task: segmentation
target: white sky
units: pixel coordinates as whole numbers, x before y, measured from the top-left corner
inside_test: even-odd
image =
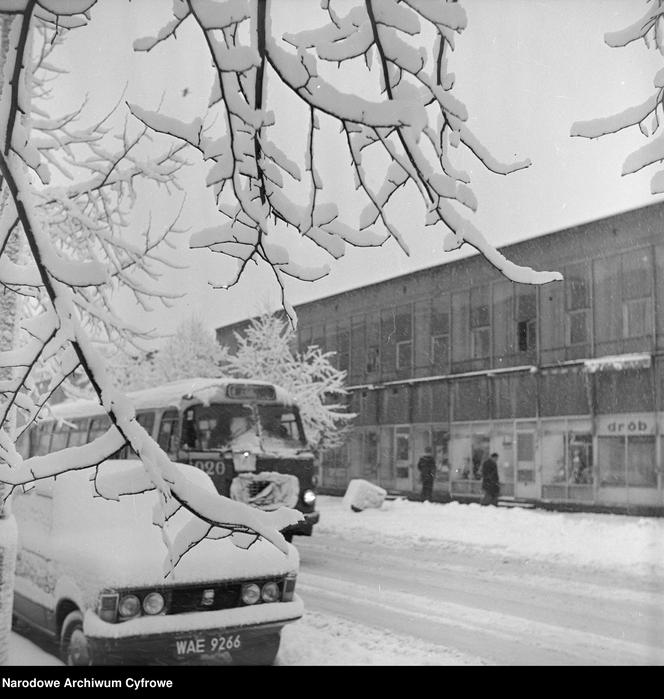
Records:
[[[504,178],[487,172],[470,157],[461,157],[455,162],[470,171],[480,210],[470,219],[498,246],[657,201],[648,192],[653,169],[621,179],[621,164],[630,151],[644,141],[637,129],[595,141],[568,137],[572,122],[612,114],[644,99],[651,89],[653,75],[661,63],[661,55],[637,42],[623,49],[611,49],[603,43],[604,33],[629,25],[641,15],[645,5],[638,0],[462,0],[468,15],[468,27],[457,40],[457,47],[450,60],[450,68],[456,75],[455,95],[467,104],[470,116],[469,126],[500,160],[531,158],[533,166]],[[192,117],[208,90],[207,80],[202,80],[195,45],[184,36],[163,46],[147,56],[133,57],[130,42],[157,26],[157,7],[167,10],[171,3],[121,3],[101,0],[94,11],[92,27],[82,30],[72,51],[72,93],[92,84],[92,100],[110,106],[127,83],[127,97],[153,109],[164,92],[167,104],[178,104]],[[278,301],[278,289],[266,269],[253,271],[232,291],[212,291],[206,284],[210,278],[220,279],[221,256],[204,251],[187,252],[184,242],[176,259],[190,262],[190,269],[169,276],[169,285],[187,295],[174,311],[159,313],[143,321],[163,330],[172,330],[180,319],[195,313],[213,327],[245,318]],[[298,303],[453,259],[455,255],[442,253],[442,233],[421,227],[412,197],[405,195],[400,199],[402,229],[412,253],[408,258],[391,240],[382,249],[349,249],[344,259],[333,263],[331,275],[317,283],[293,282],[288,288],[291,303]],[[188,195],[186,218],[195,231],[210,208],[209,192]],[[286,19],[302,9],[305,0],[281,0],[273,5],[284,11]],[[344,181],[340,172],[339,189],[343,193]]]
[[[390,547],[433,546],[438,551],[451,547],[458,551],[483,549],[507,560],[536,562],[581,568],[586,572],[623,574],[651,581],[659,588],[664,574],[664,519],[606,514],[549,512],[541,510],[501,507],[497,508],[451,503],[445,505],[401,500],[387,501],[378,509],[369,509],[356,513],[345,507],[341,497],[319,496],[318,506],[322,516],[314,536],[331,535],[338,538]],[[305,617],[285,628],[279,656],[279,665],[476,665],[480,661],[451,649],[384,632],[331,615],[307,612],[305,594]],[[41,665],[60,664],[57,660],[14,632],[10,644],[10,665]],[[306,587],[307,573],[302,569],[301,584]],[[348,582],[343,587],[348,592]]]

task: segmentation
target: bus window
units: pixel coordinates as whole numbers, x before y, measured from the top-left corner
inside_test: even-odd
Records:
[[[177,433],[178,411],[173,409],[164,412],[162,416],[157,440],[159,445],[165,452],[170,453],[174,450],[174,440]]]
[[[251,408],[240,404],[213,404],[208,406],[200,405],[189,408],[185,413],[183,441],[183,446],[190,449],[199,450],[222,449],[236,438],[253,430],[255,424]]]
[[[62,423],[55,426],[50,446],[50,452],[54,452],[59,451],[67,447],[68,440],[71,429],[70,424]]]
[[[49,421],[38,426],[34,432],[35,436],[35,440],[33,444],[33,450],[31,450],[31,456],[40,456],[45,455],[49,452],[53,422]]]
[[[103,415],[92,418],[89,429],[88,442],[92,442],[92,441],[106,432],[111,426],[111,421],[108,415]]]
[[[143,412],[137,414],[136,417],[137,422],[144,428],[150,437],[152,438],[155,421],[155,412]]]
[[[72,429],[69,435],[68,447],[80,446],[86,443],[88,423],[87,417],[84,419],[75,419],[71,421],[72,425]]]
[[[286,406],[272,405],[258,405],[258,412],[260,420],[262,437],[266,438],[277,439],[280,441],[288,443],[304,444],[304,436],[302,432],[300,424],[295,413],[292,408]]]

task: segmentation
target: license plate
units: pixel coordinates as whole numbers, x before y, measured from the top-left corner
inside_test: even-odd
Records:
[[[222,634],[218,635],[190,636],[175,639],[176,654],[178,658],[183,658],[212,655],[236,651],[242,647],[242,642],[240,634]]]

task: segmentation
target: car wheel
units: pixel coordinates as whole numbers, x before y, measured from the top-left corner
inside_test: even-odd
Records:
[[[83,631],[83,615],[78,611],[72,611],[65,619],[63,623],[60,639],[60,652],[62,661],[69,666],[87,666],[91,665],[91,655],[88,640]]]

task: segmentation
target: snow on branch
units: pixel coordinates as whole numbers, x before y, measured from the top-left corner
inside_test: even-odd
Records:
[[[0,247],[0,263],[10,279],[4,282],[18,295],[27,283],[40,284],[26,311],[34,316],[17,334],[28,333],[31,338],[19,350],[0,353],[1,364],[15,369],[10,379],[0,381],[0,483],[16,486],[71,470],[89,468],[109,458],[127,443],[140,458],[151,485],[159,491],[161,508],[154,521],[163,523],[173,508],[185,508],[208,527],[210,538],[218,538],[220,527],[230,529],[235,545],[246,548],[261,536],[285,553],[289,550],[280,530],[301,520],[301,514],[287,508],[266,514],[207,490],[187,480],[136,420],[133,407],[124,394],[114,387],[95,344],[98,339],[134,341],[132,330],[114,313],[112,292],[123,286],[143,302],[148,298],[173,298],[171,293],[150,288],[144,280],[157,279],[164,262],[156,248],[171,234],[178,233],[177,220],[156,236],[146,233],[144,245],[138,245],[130,214],[138,195],[135,180],[178,190],[174,176],[183,163],[180,146],[168,147],[157,157],[142,149],[146,130],[126,124],[120,138],[109,137],[115,120],[111,115],[90,128],[75,125],[84,110],[75,110],[62,118],[44,118],[48,105],[33,108],[38,96],[49,92],[40,88],[39,60],[49,74],[53,72],[45,58],[50,51],[42,46],[35,66],[32,45],[45,12],[53,15],[55,25],[52,46],[62,40],[61,16],[69,26],[83,26],[95,0],[29,0],[11,3],[0,0],[0,10],[13,18],[4,68],[6,79],[0,98],[0,182],[2,197],[11,199],[7,215],[0,218],[3,236],[18,235],[24,243],[24,254],[36,275],[20,277],[15,261],[8,258],[6,246]],[[110,430],[90,444],[23,460],[13,443],[39,417],[55,387],[76,371],[82,371],[97,399],[110,419]],[[49,166],[76,184],[43,186],[51,181]],[[187,546],[169,549],[169,559],[173,566]],[[48,361],[46,386],[40,386],[40,365]],[[119,147],[109,148],[109,142],[119,143]]]
[[[186,23],[189,36],[196,32],[210,62],[212,89],[206,113],[187,121],[152,105],[131,104],[131,111],[142,124],[189,146],[208,167],[205,183],[214,197],[220,216],[219,223],[193,233],[190,244],[237,260],[236,272],[214,287],[228,288],[240,281],[250,261],[267,267],[284,294],[285,277],[313,281],[328,273],[327,265],[311,264],[309,255],[295,261],[294,250],[303,240],[337,260],[348,246],[377,246],[392,238],[408,253],[408,234],[392,221],[396,193],[406,189],[422,198],[421,226],[441,224],[458,245],[468,244],[498,260],[489,235],[481,235],[466,224],[456,208],[474,211],[478,206],[468,175],[454,167],[452,153],[461,142],[490,171],[505,175],[529,167],[527,158],[508,164],[493,156],[467,127],[468,109],[453,93],[454,77],[447,70],[447,56],[468,21],[460,3],[384,0],[354,0],[338,11],[330,3],[308,8],[307,27],[290,17],[287,31],[278,30],[280,3],[259,0],[253,5],[237,2],[213,4],[189,1],[173,3],[172,16],[134,48],[149,51],[158,43],[179,41]],[[354,179],[358,198],[364,200],[361,218],[335,196],[334,181],[323,176],[322,139],[334,138],[335,123],[341,135],[338,154],[346,147],[345,172]],[[500,270],[511,279],[541,284],[560,276],[500,262]],[[302,138],[296,143],[283,141],[282,128],[301,116]]]
[[[614,115],[576,122],[571,125],[570,135],[574,137],[599,138],[631,128],[637,127],[647,142],[627,157],[623,164],[621,175],[632,174],[656,163],[661,163],[664,158],[664,154],[660,118],[664,95],[664,67],[659,69],[653,79],[653,93],[640,104],[631,106]],[[646,45],[656,48],[660,54],[664,54],[664,9],[659,0],[647,0],[648,8],[644,16],[628,27],[622,30],[605,34],[605,42],[612,47],[624,47],[638,39],[642,39]],[[651,194],[664,193],[664,171],[659,171],[651,178]]]

